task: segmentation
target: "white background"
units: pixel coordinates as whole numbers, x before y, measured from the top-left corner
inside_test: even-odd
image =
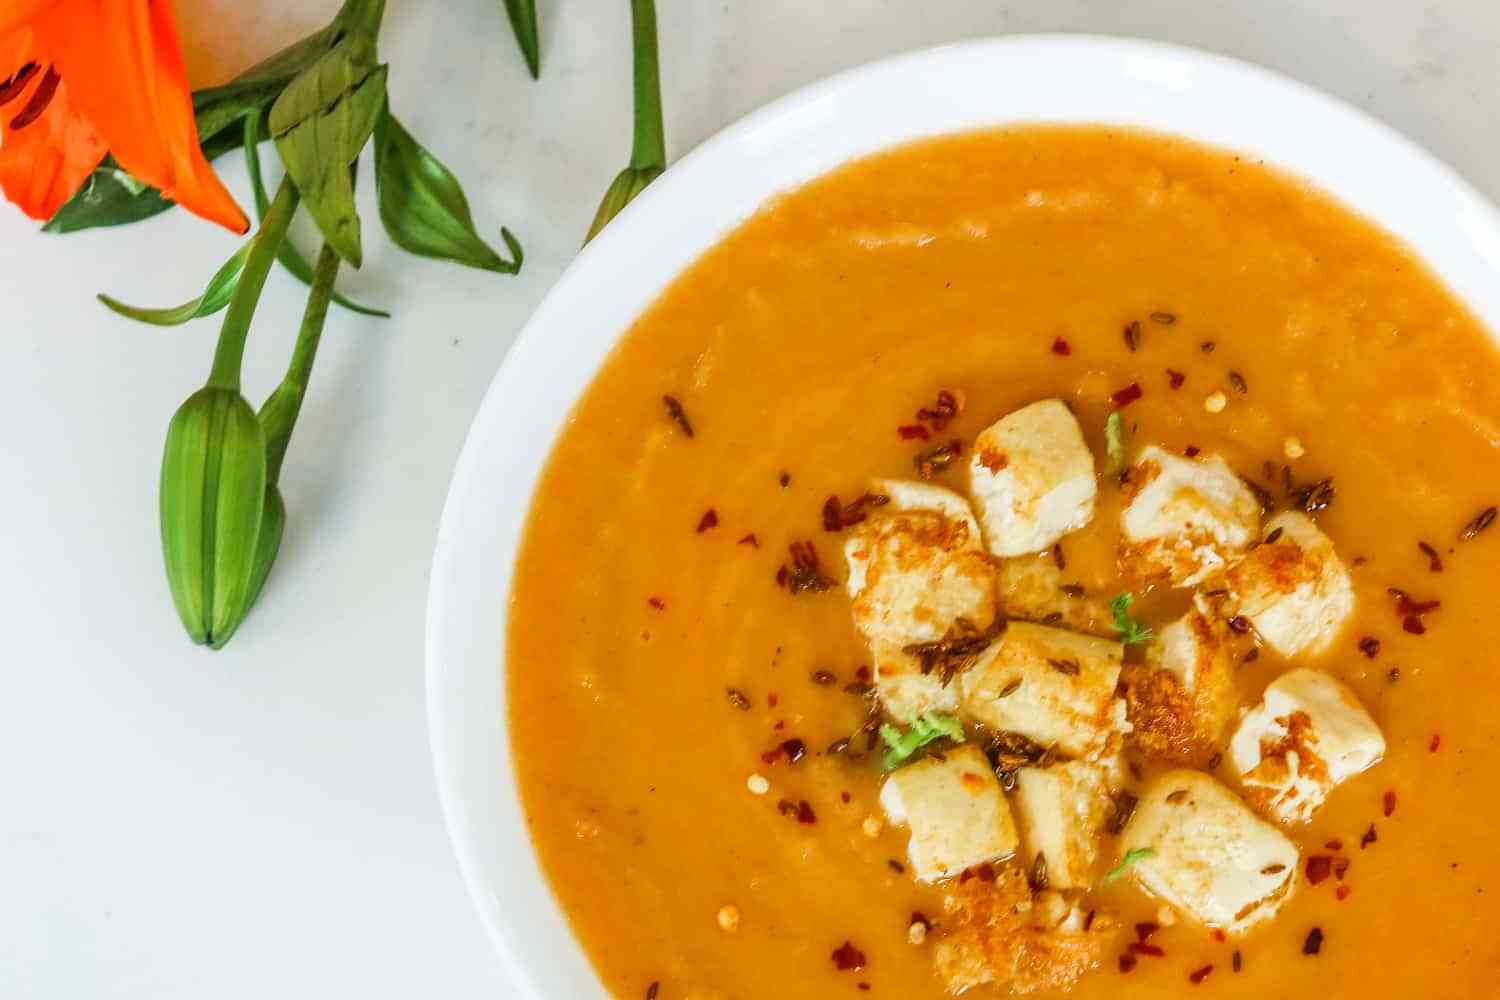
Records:
[[[290,525],[263,602],[225,652],[206,654],[183,639],[162,576],[156,525],[156,473],[170,412],[205,378],[216,322],[165,330],[132,325],[105,312],[91,297],[100,290],[143,305],[175,304],[194,295],[235,241],[178,212],[116,232],[45,237],[6,205],[0,213],[0,670],[0,995],[7,997],[506,997],[448,847],[431,778],[422,705],[422,632],[428,561],[450,469],[482,393],[520,325],[569,261],[608,182],[629,154],[628,6],[624,0],[543,0],[543,80],[529,82],[496,0],[391,0],[384,42],[394,110],[464,181],[483,232],[513,227],[528,251],[523,275],[512,279],[414,260],[392,249],[367,207],[365,270],[344,280],[346,291],[394,310],[391,322],[335,312],[282,481]],[[1279,69],[1365,108],[1426,145],[1493,197],[1500,197],[1500,9],[1493,0],[1372,3],[1368,0],[659,0],[669,150],[678,155],[750,109],[829,73],[906,49],[988,34],[1062,30],[1137,35],[1205,47]],[[325,21],[338,0],[177,2],[194,82],[216,83]],[[259,311],[246,366],[247,395],[258,402],[279,377],[301,310],[301,287],[276,273]],[[230,158],[222,173],[243,196],[243,170]]]

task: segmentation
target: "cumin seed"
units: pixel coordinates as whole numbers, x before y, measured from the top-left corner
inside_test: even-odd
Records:
[[[1492,505],[1482,511],[1467,524],[1461,532],[1460,539],[1464,541],[1473,540],[1481,533],[1493,525],[1500,513],[1496,506]]]
[[[1149,314],[1149,318],[1154,322],[1160,325],[1169,326],[1174,324],[1177,319],[1176,315],[1170,312],[1162,311],[1155,311]]]
[[[668,415],[677,425],[689,439],[694,438],[694,430],[682,404],[674,395],[664,395],[663,399]]]

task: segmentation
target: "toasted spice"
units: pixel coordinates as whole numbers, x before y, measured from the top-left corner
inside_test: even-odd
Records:
[[[1085,588],[1078,584],[1064,584],[1059,588],[1062,593],[1069,597],[1075,598],[1081,598],[1085,596],[1087,592]]]
[[[964,399],[962,394],[951,390],[943,389],[938,392],[934,405],[930,407],[921,407],[914,416],[917,421],[930,424],[933,430],[937,432],[943,431],[951,420],[957,417],[963,411]]]
[[[826,670],[816,670],[810,676],[811,680],[816,684],[822,686],[832,685],[837,683],[837,676],[830,671]]]
[[[1069,356],[1071,353],[1071,347],[1067,340],[1061,337],[1057,337],[1051,346],[1051,349],[1054,354],[1061,356]]]
[[[1304,942],[1302,949],[1302,954],[1306,956],[1313,956],[1319,954],[1324,939],[1324,935],[1320,928],[1314,927],[1308,934]]]
[[[1377,842],[1378,839],[1375,825],[1372,823],[1360,839],[1360,848],[1364,849],[1370,845]]]
[[[1249,633],[1251,629],[1251,624],[1248,619],[1240,615],[1234,615],[1226,623],[1232,632],[1243,635]]]
[[[1008,697],[1016,692],[1022,686],[1022,678],[1016,678],[1007,684],[996,696],[997,699]]]
[[[659,993],[660,985],[660,981],[654,981],[648,985],[644,995],[646,1000],[657,1000]]]
[[[1441,742],[1441,738],[1439,734],[1434,734],[1431,739],[1429,746],[1429,752],[1434,753],[1438,752]]]
[[[1394,814],[1397,803],[1397,793],[1393,790],[1389,790],[1384,793],[1382,801],[1383,807],[1383,815],[1388,818]]]
[[[670,419],[674,421],[688,439],[694,438],[694,430],[680,401],[672,395],[663,395],[663,401]]]
[[[1223,760],[1223,756],[1222,752],[1215,751],[1208,760],[1206,766],[1206,770],[1210,772],[1217,770]]]
[[[1419,540],[1417,544],[1420,551],[1429,558],[1429,571],[1435,573],[1441,573],[1445,569],[1440,555],[1434,547],[1425,541]]]
[[[902,425],[897,427],[897,434],[903,440],[929,440],[931,433],[926,426],[919,425]]]
[[[1143,390],[1138,382],[1134,382],[1124,388],[1113,393],[1111,399],[1116,409],[1122,409],[1143,397]]]
[[[791,561],[790,566],[782,565],[777,577],[778,585],[786,586],[793,595],[827,592],[837,586],[836,581],[822,573],[816,549],[811,541],[792,542],[789,548]]]
[[[649,598],[647,602],[649,606],[658,611],[665,610],[666,605],[664,599],[654,596]]]
[[[1185,457],[1192,458],[1196,457],[1201,453],[1201,449],[1195,445],[1189,445],[1184,450]]]
[[[1270,532],[1264,539],[1264,544],[1271,545],[1276,543],[1282,536],[1285,530],[1281,527],[1277,527]]]
[[[1256,661],[1259,657],[1259,649],[1254,647],[1253,647],[1247,651],[1242,658],[1242,663],[1248,664]]]
[[[1176,315],[1170,312],[1162,311],[1154,311],[1149,314],[1149,318],[1155,323],[1166,326],[1173,325],[1177,319]]]
[[[1351,887],[1347,885],[1339,885],[1335,892],[1335,897],[1337,901],[1341,902],[1348,898],[1352,891]]]
[[[1020,733],[1005,731],[993,735],[985,744],[985,753],[1006,791],[1014,790],[1015,772],[1022,767],[1037,764],[1048,753],[1046,748]]]
[[[1230,370],[1227,375],[1228,381],[1233,388],[1242,395],[1248,393],[1248,384],[1242,374],[1234,370]]]
[[[737,544],[742,545],[747,545],[757,549],[759,548],[758,540],[755,533],[749,533],[738,540]]]
[[[1176,805],[1186,801],[1189,794],[1188,789],[1177,789],[1168,794],[1164,800],[1169,804]]]
[[[930,480],[953,464],[962,454],[962,443],[955,438],[947,444],[927,452],[919,454],[914,458],[914,465],[919,476],[924,480]]]
[[[1260,874],[1264,876],[1269,876],[1279,874],[1286,870],[1286,866],[1280,863],[1276,863],[1267,866],[1261,869]]]
[[[1207,354],[1213,353],[1216,348],[1216,343],[1213,341],[1205,341],[1200,344],[1200,352]]]
[[[696,528],[697,533],[703,533],[717,526],[719,522],[717,512],[713,507],[704,512],[699,521]]]
[[[1232,954],[1231,968],[1233,972],[1237,974],[1243,969],[1243,961],[1241,951],[1237,949]]]
[[[1060,542],[1053,544],[1051,552],[1053,560],[1058,570],[1062,571],[1066,569],[1066,559]]]
[[[1066,676],[1077,676],[1081,670],[1079,662],[1075,659],[1053,659],[1049,658],[1048,662],[1051,667],[1058,672]]]
[[[1483,510],[1464,526],[1460,534],[1460,540],[1467,541],[1475,539],[1484,531],[1493,525],[1500,513],[1496,506],[1492,505]]]
[[[1400,680],[1401,672],[1399,667],[1392,667],[1387,673],[1387,678],[1388,682],[1393,684],[1398,682]]]
[[[1324,846],[1328,850],[1337,852],[1343,849],[1342,839],[1334,838],[1326,842]]]
[[[905,867],[902,863],[895,859],[888,859],[887,864],[890,869],[897,874],[905,874]]]
[[[1007,623],[1003,616],[997,615],[995,621],[986,629],[982,631],[966,619],[958,619],[941,640],[904,645],[902,652],[919,660],[921,672],[924,676],[938,668],[944,687],[959,673],[971,666],[984,651],[1004,633]]]
[[[816,816],[810,804],[805,800],[801,800],[797,805],[796,817],[799,824],[810,825],[816,823]]]
[[[844,737],[834,741],[827,746],[824,751],[824,756],[835,756],[843,754],[848,750],[850,743],[850,738]]]
[[[866,957],[864,953],[856,948],[851,941],[846,940],[843,944],[833,951],[831,957],[838,971],[849,971],[863,969],[866,964]]]
[[[782,488],[785,488],[789,486],[791,482],[791,475],[787,472],[783,471],[779,477],[779,483]]]
[[[731,687],[726,689],[727,696],[731,705],[742,711],[749,711],[753,705],[750,700],[741,690]]]
[[[1200,984],[1213,972],[1214,966],[1212,964],[1201,967],[1189,974],[1188,978],[1191,983],[1195,985]]]
[[[1137,320],[1133,320],[1123,328],[1123,337],[1128,350],[1134,352],[1138,350],[1141,341],[1142,333],[1141,323]]]
[[[1165,950],[1158,946],[1137,941],[1130,944],[1129,948],[1132,953],[1152,957],[1165,957]]]
[[[1127,974],[1135,968],[1138,960],[1133,954],[1126,953],[1121,955],[1118,961],[1119,969],[1122,974]]]
[[[1377,657],[1381,648],[1381,643],[1378,638],[1371,636],[1365,636],[1360,639],[1358,645],[1359,651],[1369,659],[1373,659]]]
[[[1134,927],[1139,942],[1145,943],[1161,928],[1160,924],[1153,922],[1137,922]]]
[[[1184,373],[1171,369],[1167,369],[1166,373],[1168,377],[1170,390],[1178,390],[1184,385],[1186,377]]]
[[[806,745],[801,739],[793,738],[780,743],[780,749],[785,755],[789,763],[796,764],[806,753]]]
[[[1320,884],[1328,878],[1331,873],[1333,859],[1326,855],[1315,855],[1306,859],[1305,874],[1310,884],[1315,885]]]
[[[1049,885],[1048,870],[1045,855],[1039,851],[1036,856],[1029,875],[1029,881],[1034,891],[1041,891],[1047,889]]]

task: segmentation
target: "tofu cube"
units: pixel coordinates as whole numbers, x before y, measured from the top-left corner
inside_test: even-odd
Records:
[[[1333,787],[1376,764],[1384,755],[1385,741],[1377,725],[1350,689],[1328,674],[1308,669],[1293,669],[1269,685],[1261,702],[1244,717],[1230,744],[1230,758],[1241,775],[1245,798],[1263,813],[1287,824],[1310,820]]]
[[[1004,417],[977,436],[970,465],[971,487],[989,549],[996,556],[1007,557],[1042,551],[1067,534],[1086,526],[1092,518],[1097,489],[1093,459],[1074,415],[1061,400],[1053,399],[1036,402]]]
[[[983,630],[996,617],[995,570],[991,560],[982,550],[969,521],[931,509],[879,511],[877,515],[854,527],[844,549],[855,624],[872,643],[884,641],[899,646],[942,639],[960,618]]]
[[[1186,615],[1162,629],[1147,648],[1145,663],[1124,668],[1126,712],[1132,729],[1129,741],[1147,756],[1172,763],[1202,768],[1221,750],[1239,707],[1235,668],[1254,641],[1247,636],[1238,636],[1201,596]]]
[[[1113,638],[1117,635],[1108,601],[1069,581],[1049,554],[1023,556],[1001,560],[998,575],[1000,608],[1007,618],[1044,623],[1106,638]]]
[[[887,713],[894,718],[908,723],[919,716],[931,712],[953,715],[959,711],[959,684],[955,681],[944,685],[941,671],[935,670],[923,674],[919,659],[905,652],[901,646],[881,641],[873,645],[874,677],[877,697]]]
[[[1015,732],[1073,758],[1092,759],[1117,750],[1121,734],[1127,730],[1124,702],[1115,696],[1124,650],[1120,643],[1026,622],[1011,622],[1002,637],[983,652],[975,664],[959,676],[963,712],[995,732]]]
[[[1043,767],[1030,767],[1017,770],[1014,803],[1022,836],[1024,864],[1031,871],[1039,854],[1044,860],[1048,885],[1058,889],[1088,888],[1093,884],[1095,867],[1105,829],[1113,810],[1110,769],[1093,763],[1075,761]]]
[[[879,796],[890,822],[911,827],[908,856],[917,880],[930,883],[959,874],[966,869],[1014,855],[1019,842],[1014,822],[997,778],[983,752],[968,743],[939,757],[931,755],[888,776]]]
[[[1132,851],[1143,851],[1128,872],[1141,887],[1210,927],[1237,934],[1274,915],[1295,881],[1299,858],[1298,849],[1280,830],[1258,817],[1234,793],[1203,772],[1176,769],[1158,776],[1142,791],[1135,811],[1119,840],[1123,859]]]
[[[1323,652],[1331,645],[1355,606],[1350,578],[1327,536],[1304,513],[1292,511],[1277,515],[1265,525],[1266,540],[1227,571],[1226,582],[1240,613],[1249,619],[1263,640],[1285,657]]]
[[[1184,587],[1197,584],[1225,566],[1255,540],[1262,509],[1255,495],[1220,456],[1187,460],[1153,445],[1143,449],[1127,483],[1119,567],[1138,585],[1162,582]]]
[[[872,482],[869,492],[874,496],[886,498],[885,510],[893,512],[918,510],[936,512],[964,525],[968,532],[969,545],[976,549],[982,548],[982,536],[969,501],[961,495],[943,487],[920,481],[887,479],[877,479]]]

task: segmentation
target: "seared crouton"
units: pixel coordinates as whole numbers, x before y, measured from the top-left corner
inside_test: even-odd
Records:
[[[1122,672],[1128,719],[1131,725],[1130,742],[1149,757],[1202,769],[1221,751],[1238,706],[1235,671],[1242,650],[1250,649],[1250,641],[1235,634],[1201,597],[1185,616],[1162,629],[1147,648],[1145,663],[1126,666]]]
[[[1230,744],[1231,760],[1242,776],[1245,798],[1261,812],[1286,823],[1307,822],[1334,786],[1374,765],[1384,755],[1385,741],[1377,725],[1347,687],[1325,673],[1299,668],[1283,675],[1268,687],[1261,702],[1243,719]]]
[[[1354,599],[1350,579],[1328,538],[1304,513],[1291,511],[1277,515],[1266,524],[1266,541],[1229,569],[1225,580],[1240,614],[1248,618],[1264,641],[1282,655],[1314,654],[1328,648],[1353,609]]]
[[[873,642],[885,641],[898,646],[941,639],[960,618],[982,628],[991,623],[996,614],[995,571],[989,558],[981,549],[969,523],[934,510],[883,512],[855,527],[845,547],[855,625]]]
[[[990,552],[998,556],[1013,556],[1042,551],[1067,534],[1085,526],[1092,519],[1097,488],[1093,460],[1074,415],[1060,399],[1036,402],[1001,419],[977,436],[970,465],[971,485]]]
[[[1142,791],[1135,811],[1119,842],[1123,859],[1135,859],[1128,872],[1142,887],[1210,927],[1237,934],[1273,914],[1294,882],[1299,857],[1297,847],[1280,831],[1255,815],[1239,798],[1208,775],[1192,770],[1174,770],[1158,776]]]
[[[989,647],[972,667],[960,675],[962,706],[965,713],[994,732],[1016,732],[1043,746],[1056,748],[1069,757],[1093,759],[1117,748],[1126,726],[1124,702],[1115,697],[1123,653],[1122,644],[1031,623],[1011,622],[1000,640]]]
[[[908,855],[916,878],[927,883],[955,875],[971,867],[1011,856],[1018,847],[1018,838],[1012,816],[997,779],[984,754],[971,744],[932,756],[893,772],[886,780],[879,797],[890,822],[911,827]]]
[[[1045,870],[1048,885],[1057,889],[1088,888],[1092,883],[1102,835],[1114,811],[1109,769],[1097,764],[1075,761],[1043,767],[1028,767],[1017,770],[1014,801],[1024,844],[1022,858],[1028,871]]]
[[[1108,601],[1069,581],[1050,554],[1023,556],[1002,560],[999,570],[999,596],[1001,611],[1009,618],[1043,623],[1106,638],[1113,638],[1117,635]]]
[[[1137,463],[1130,471],[1122,520],[1122,537],[1119,561],[1121,572],[1138,586],[1158,582],[1189,587],[1207,578],[1245,550],[1255,538],[1260,519],[1261,503],[1220,456],[1186,460],[1154,445],[1144,448]]]
[[[944,935],[934,948],[934,965],[939,976],[953,995],[986,985],[1006,986],[1011,994],[1019,995],[1048,990],[1065,990],[1097,966],[1116,933],[1116,922],[1106,914],[1082,908],[1074,895],[1048,891],[1033,894],[1021,866],[1011,863],[953,886],[945,898]]]

